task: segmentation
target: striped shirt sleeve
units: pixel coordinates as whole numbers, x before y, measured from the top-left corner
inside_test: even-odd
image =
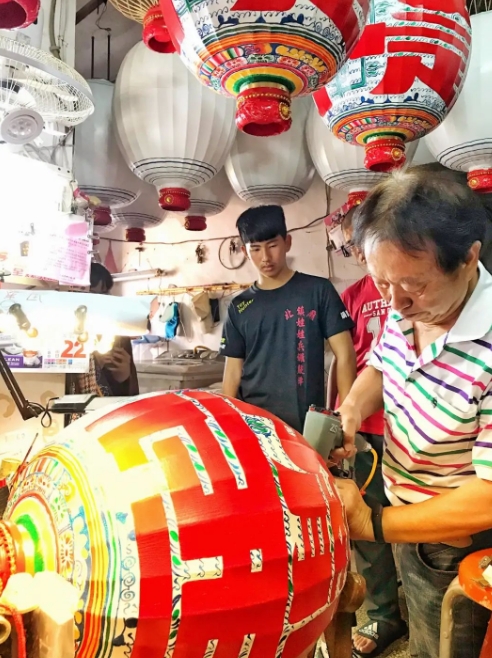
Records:
[[[478,477],[485,480],[492,481],[492,382],[491,382],[482,398],[479,410],[479,428],[477,437],[472,450],[472,463]]]

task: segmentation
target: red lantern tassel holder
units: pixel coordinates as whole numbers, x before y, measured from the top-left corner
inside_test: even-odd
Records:
[[[0,29],[8,29],[25,28],[34,23],[39,13],[40,7],[40,0],[0,0]]]

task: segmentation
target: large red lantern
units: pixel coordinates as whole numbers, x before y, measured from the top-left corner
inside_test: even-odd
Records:
[[[172,391],[134,398],[94,413],[70,426],[20,470],[13,486],[0,532],[0,575],[4,584],[13,571],[57,570],[81,591],[80,603],[75,617],[77,658],[233,658],[298,658],[313,646],[333,618],[345,581],[349,559],[348,534],[344,511],[333,480],[320,457],[300,435],[273,416],[250,405],[203,391]]]
[[[6,29],[25,28],[35,22],[40,10],[40,0],[0,0],[0,29]]]
[[[217,91],[237,98],[237,124],[240,129],[255,136],[275,135],[289,129],[291,122],[291,97],[313,93],[331,79],[344,62],[359,38],[368,10],[369,0],[218,0],[214,2],[175,2],[171,0],[160,0],[163,15],[173,40],[185,63],[201,82]]]
[[[360,40],[347,63],[330,83],[314,96],[319,110],[330,128],[337,137],[351,144],[364,146],[366,151],[365,167],[377,171],[388,171],[405,163],[405,143],[422,137],[441,123],[456,101],[465,79],[471,45],[471,28],[464,0],[407,0],[403,3],[398,0],[374,0],[367,25]]]

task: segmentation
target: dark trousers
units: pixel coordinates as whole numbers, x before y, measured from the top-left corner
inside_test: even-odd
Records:
[[[354,545],[356,562],[358,573],[365,578],[367,587],[365,603],[369,620],[398,624],[401,618],[398,596],[398,590],[397,573],[391,544],[378,544],[370,542],[356,541]],[[366,492],[365,501],[369,506],[378,503],[388,507],[390,503],[385,496],[381,465],[382,459],[384,438],[380,435],[364,434],[365,439],[371,444],[378,454],[378,463],[376,472]],[[370,473],[373,462],[373,453],[357,453],[355,467],[355,478],[359,487],[363,486]]]
[[[396,554],[401,572],[402,581],[409,612],[411,656],[415,658],[439,658],[440,616],[443,596],[450,584],[457,575],[460,562],[469,554],[482,549],[492,547],[492,530],[474,536],[472,545],[465,548],[456,548],[443,544],[405,544],[396,546]],[[490,611],[467,599],[459,599],[454,605],[453,658],[479,658],[490,615]]]

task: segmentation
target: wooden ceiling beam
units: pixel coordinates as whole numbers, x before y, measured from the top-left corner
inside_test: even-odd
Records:
[[[90,0],[82,7],[77,11],[76,16],[76,24],[78,24],[87,18],[91,14],[98,9],[101,5],[106,3],[108,0]]]

